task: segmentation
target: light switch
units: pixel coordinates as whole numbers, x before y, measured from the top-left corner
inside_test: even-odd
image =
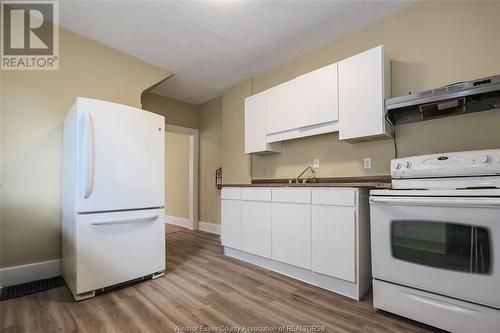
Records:
[[[315,168],[319,168],[320,164],[320,160],[318,159],[314,159],[313,162],[313,167]]]

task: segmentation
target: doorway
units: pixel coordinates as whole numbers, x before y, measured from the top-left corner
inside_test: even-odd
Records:
[[[170,125],[166,125],[165,142],[165,209],[166,223],[181,226],[193,230],[198,229],[198,138],[199,134],[197,129]]]

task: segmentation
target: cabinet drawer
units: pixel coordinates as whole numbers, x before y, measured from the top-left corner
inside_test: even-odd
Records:
[[[223,188],[221,192],[221,199],[228,199],[237,200],[241,200],[241,189],[239,188]]]
[[[278,189],[272,189],[272,201],[275,202],[304,203],[311,203],[311,189],[295,188],[282,188]]]
[[[248,188],[246,189],[242,189],[241,194],[241,198],[242,200],[253,201],[271,201],[271,189],[266,189],[258,188],[260,189],[252,188]]]
[[[356,199],[357,189],[353,188],[329,188],[325,189],[312,189],[312,204],[330,205],[351,206],[356,206]]]

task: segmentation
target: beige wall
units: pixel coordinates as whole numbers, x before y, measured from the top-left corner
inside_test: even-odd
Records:
[[[199,129],[199,221],[220,224],[220,191],[214,188],[214,174],[216,169],[222,165],[221,149],[222,141],[222,98],[218,97],[198,106],[154,94],[147,93],[142,96],[143,109],[164,115],[168,124]],[[166,200],[167,214],[179,217],[188,217],[189,204],[188,181],[188,155],[189,149],[187,137],[179,134],[167,133],[166,152],[167,156],[166,179]],[[174,164],[171,156],[182,157],[178,164]]]
[[[166,214],[172,216],[184,218],[189,218],[189,136],[184,134],[172,133],[167,132],[166,139]],[[149,111],[165,116],[167,124],[184,127],[200,129],[200,115],[199,106],[170,98],[150,93],[145,93],[142,97],[142,108]]]
[[[150,93],[145,93],[142,97],[142,108],[146,110],[160,114],[166,117],[167,124],[198,129],[199,127],[199,106],[181,101]]]
[[[61,253],[61,165],[62,121],[77,96],[96,98],[141,107],[140,96],[143,90],[168,76],[168,72],[111,48],[63,29],[60,29],[60,69],[56,71],[1,71],[1,148],[2,152],[1,171],[2,186],[1,203],[1,248],[0,266],[4,267],[60,258]]]
[[[245,80],[222,92],[222,155],[223,177],[223,182],[227,184],[232,183],[249,183],[251,179],[251,171],[250,156],[244,153],[244,98],[252,95],[252,80]]]
[[[189,170],[190,148],[190,136],[186,134],[166,132],[165,139],[166,168],[165,183],[166,215],[184,218],[189,218]]]
[[[220,223],[219,193],[213,190],[213,173],[222,157],[225,183],[247,183],[253,177],[291,177],[315,158],[321,158],[320,176],[345,176],[389,173],[389,161],[394,153],[393,140],[351,144],[340,142],[336,133],[284,142],[282,154],[250,157],[244,154],[244,98],[309,71],[339,60],[379,44],[384,44],[388,55],[392,60],[392,95],[400,95],[459,81],[500,73],[500,21],[498,17],[500,2],[477,2],[422,2],[335,41],[330,44],[256,77],[241,82],[223,92],[222,100],[211,101],[199,107],[151,94],[145,94],[142,101],[144,109],[166,115],[169,124],[200,129],[200,221]],[[142,91],[169,75],[166,71],[88,39],[61,29],[60,71],[1,71],[1,174],[2,184],[0,222],[0,267],[60,258],[61,122],[77,95],[108,100],[141,107],[140,95]],[[500,112],[488,111],[479,113],[399,126],[396,134],[398,150],[402,156],[425,153],[480,148],[500,148]],[[361,166],[362,157],[373,158],[373,169],[366,171]],[[220,111],[222,119],[220,129],[214,116]]]
[[[330,44],[256,77],[252,80],[248,79],[226,90],[223,95],[223,165],[225,174],[224,183],[245,182],[250,181],[249,158],[243,152],[243,102],[245,96],[262,91],[296,76],[345,58],[380,44],[384,44],[387,55],[392,61],[392,96],[406,95],[409,91],[421,91],[460,81],[473,79],[500,73],[500,21],[498,17],[500,10],[500,2],[472,2],[420,2],[380,21],[376,22],[336,40]],[[314,158],[321,158],[319,176],[351,176],[389,173],[389,160],[394,157],[394,141],[388,140],[351,144],[338,141],[338,133],[318,136],[284,142],[282,154],[252,156],[252,173],[253,178],[288,178],[294,176],[304,167],[311,164]],[[428,121],[399,126],[396,130],[396,141],[400,156],[469,149],[500,148],[500,111],[489,111],[480,113]],[[373,166],[369,171],[362,168],[363,157],[371,157]]]
[[[200,120],[199,145],[200,149],[199,162],[199,221],[220,224],[220,190],[215,189],[214,185],[215,179],[215,170],[222,165],[222,156],[221,152],[222,136],[222,98],[220,97],[204,103],[200,107]]]

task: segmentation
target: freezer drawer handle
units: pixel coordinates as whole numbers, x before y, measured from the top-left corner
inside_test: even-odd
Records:
[[[125,224],[129,224],[144,223],[154,221],[158,219],[159,215],[157,214],[150,214],[148,215],[141,216],[135,217],[113,218],[94,220],[90,221],[91,226],[92,225],[108,225]]]
[[[371,197],[369,202],[376,203],[381,203],[397,205],[408,205],[431,206],[436,206],[440,207],[445,206],[468,207],[500,207],[500,199],[496,198],[455,198],[457,199],[442,198],[442,199],[434,197],[430,198],[413,198],[385,197]]]
[[[94,160],[95,156],[94,147],[93,132],[92,119],[90,114],[86,112],[84,120],[84,126],[86,153],[86,184],[85,189],[84,198],[89,198],[92,192],[94,175],[94,165],[95,161]]]

